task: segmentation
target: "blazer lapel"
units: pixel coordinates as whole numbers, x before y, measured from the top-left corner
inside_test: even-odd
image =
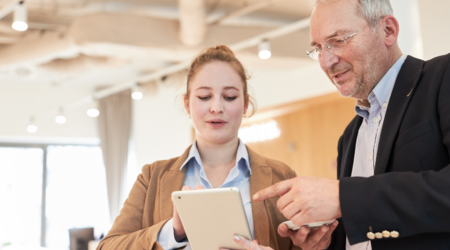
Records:
[[[182,165],[187,158],[189,154],[190,146],[177,160],[165,174],[161,178],[159,190],[160,194],[160,202],[161,220],[167,219],[173,217],[173,204],[171,198],[172,192],[181,190],[183,186],[186,174],[186,168],[180,169]]]
[[[408,56],[403,65],[398,75],[391,95],[380,138],[375,169],[375,174],[381,174],[385,172],[387,167],[394,142],[398,135],[398,132],[405,112],[414,94],[415,88],[418,83],[421,76],[424,61]]]
[[[266,188],[272,185],[272,171],[267,165],[264,158],[253,151],[247,147],[248,152],[249,154],[250,166],[252,173],[250,177],[250,192],[251,198],[256,193],[261,190]],[[265,205],[265,202],[257,202],[251,201],[252,208],[253,220],[255,236],[258,240],[259,244],[265,246],[270,246],[269,220]],[[255,218],[259,218],[256,221]]]
[[[356,141],[358,136],[359,129],[362,123],[363,119],[362,117],[358,116],[357,115],[356,120],[356,121],[352,130],[352,133],[350,137],[350,143],[346,143],[346,144],[343,149],[342,168],[339,174],[339,178],[351,176],[354,159],[355,149],[356,145]]]

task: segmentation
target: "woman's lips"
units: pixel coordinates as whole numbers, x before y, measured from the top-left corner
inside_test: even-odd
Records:
[[[215,120],[210,120],[206,122],[212,127],[215,128],[220,128],[226,124],[226,122],[222,120],[218,119],[213,119]]]

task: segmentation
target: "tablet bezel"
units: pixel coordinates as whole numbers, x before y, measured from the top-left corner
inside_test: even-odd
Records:
[[[230,249],[245,249],[233,241],[233,236],[237,234],[252,240],[250,229],[241,196],[238,188],[234,187],[231,188],[223,188],[181,191],[176,191],[172,193],[172,199],[176,207],[190,244],[193,250],[203,250],[218,249],[222,247]]]

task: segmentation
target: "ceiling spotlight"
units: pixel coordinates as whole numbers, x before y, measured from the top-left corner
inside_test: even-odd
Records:
[[[34,123],[34,119],[35,121],[34,117],[31,117],[30,120],[30,125],[27,126],[27,130],[29,133],[33,133],[37,132],[37,127]]]
[[[267,59],[271,57],[271,55],[270,42],[267,40],[263,40],[259,45],[259,57],[262,59]]]
[[[55,119],[55,122],[59,124],[64,124],[66,121],[66,117],[62,115],[58,115]]]
[[[37,132],[37,126],[33,125],[29,125],[27,128],[27,130],[29,133],[33,133]]]
[[[87,115],[91,117],[98,117],[100,113],[99,110],[98,110],[94,108],[87,110]]]
[[[59,114],[57,117],[56,115],[55,122],[59,124],[64,124],[66,122],[66,118],[63,114],[64,109],[62,108],[64,107],[60,107],[59,110]]]
[[[22,0],[21,2],[20,2],[16,5],[14,13],[12,28],[18,31],[24,31],[28,29],[27,20],[27,10]]]
[[[143,94],[140,90],[139,86],[135,86],[132,91],[132,98],[135,100],[139,100],[143,98]]]

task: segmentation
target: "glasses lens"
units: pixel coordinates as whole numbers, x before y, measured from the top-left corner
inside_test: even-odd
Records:
[[[318,48],[313,48],[307,51],[307,55],[314,60],[318,60],[318,57],[319,53],[317,49]]]
[[[340,37],[335,37],[337,38],[329,38],[331,39],[327,40],[327,43],[325,47],[331,52],[338,52],[342,50],[346,47],[346,40]]]

